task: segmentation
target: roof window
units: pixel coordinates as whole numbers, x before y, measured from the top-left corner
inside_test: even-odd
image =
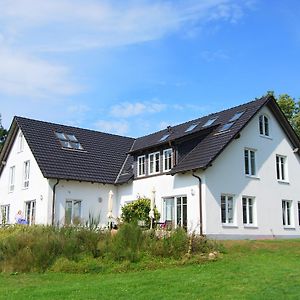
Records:
[[[60,132],[55,132],[56,137],[58,138],[63,148],[73,149],[78,150],[83,150],[83,148],[75,136],[76,135],[71,134],[67,134]]]
[[[223,132],[230,129],[234,123],[235,122],[230,122],[225,124],[220,128],[219,132]]]
[[[191,124],[185,131],[185,132],[189,132],[193,130],[193,129],[197,127],[198,123],[193,123],[195,124]]]
[[[159,141],[165,141],[170,135],[171,134],[166,134],[162,136]]]
[[[244,111],[239,112],[235,113],[235,115],[228,121],[231,122],[238,120],[244,113]]]
[[[213,117],[215,118],[212,118],[206,121],[206,123],[201,127],[206,127],[212,125],[215,121],[217,118],[218,117]]]

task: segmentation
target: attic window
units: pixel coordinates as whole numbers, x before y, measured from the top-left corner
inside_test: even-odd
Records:
[[[171,134],[166,134],[162,136],[159,141],[165,141],[170,135]]]
[[[58,138],[63,148],[73,149],[78,150],[83,150],[83,148],[75,136],[76,135],[71,134],[67,134],[59,132],[55,132],[56,137]]]
[[[244,111],[239,112],[235,113],[235,114],[229,121],[229,122],[233,122],[239,119],[244,113]]]
[[[230,122],[225,124],[220,128],[219,132],[223,132],[230,129],[234,123],[235,122]]]
[[[217,118],[217,117],[213,118],[212,118],[206,121],[206,123],[201,127],[206,127],[212,125],[215,121]]]
[[[185,132],[189,132],[193,130],[193,129],[197,127],[198,123],[193,123],[195,124],[191,124],[185,131]]]

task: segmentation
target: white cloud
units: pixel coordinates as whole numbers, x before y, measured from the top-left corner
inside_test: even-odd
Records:
[[[133,103],[125,102],[112,106],[111,109],[110,114],[115,117],[122,118],[128,118],[139,115],[150,113],[156,113],[160,112],[165,109],[166,105],[162,103],[156,102],[139,102]]]
[[[112,133],[120,135],[125,135],[127,134],[129,129],[129,125],[128,122],[124,121],[114,121],[102,120],[98,120],[94,125],[95,129],[101,131],[101,132],[105,132]]]

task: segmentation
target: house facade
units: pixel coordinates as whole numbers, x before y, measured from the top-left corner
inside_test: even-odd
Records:
[[[236,107],[194,120],[136,139],[50,123],[15,117],[1,155],[0,196],[2,223],[15,223],[14,217],[20,209],[29,224],[69,224],[89,221],[89,216],[100,216],[100,225],[107,225],[109,191],[113,192],[112,214],[116,218],[120,215],[122,206],[141,197],[151,198],[155,192],[155,204],[161,215],[161,222],[173,227],[181,226],[193,231],[215,238],[239,238],[300,237],[300,187],[299,183],[300,173],[299,139],[285,118],[273,97],[265,97]]]

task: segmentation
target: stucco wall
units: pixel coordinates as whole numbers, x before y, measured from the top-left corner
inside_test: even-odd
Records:
[[[24,137],[24,147],[22,152],[19,151],[19,131],[18,133],[8,157],[4,168],[0,178],[0,205],[10,205],[10,223],[15,223],[15,216],[20,209],[24,214],[25,210],[25,202],[35,200],[37,212],[36,215],[36,224],[45,223],[48,218],[48,201],[49,187],[47,179],[44,178],[36,162]],[[29,187],[26,189],[23,188],[23,174],[24,162],[28,160],[30,161],[30,168]],[[9,174],[11,166],[15,166],[15,176],[14,191],[9,193]]]
[[[258,126],[259,113],[241,133],[240,138],[233,141],[228,147],[216,160],[211,167],[206,170],[205,189],[206,196],[205,203],[205,232],[210,235],[222,238],[227,237],[240,237],[263,236],[267,237],[278,236],[300,236],[297,206],[300,199],[300,187],[299,183],[300,173],[300,163],[298,154],[293,153],[293,149],[282,129],[272,114],[267,108],[263,108],[261,112],[269,116],[270,120],[270,138],[260,136]],[[220,199],[222,193],[234,195],[235,203],[235,223],[231,226],[223,226],[221,222],[221,216]],[[242,196],[250,196],[255,197],[256,208],[255,209],[257,222],[254,227],[247,227],[243,225],[242,212]],[[256,158],[257,178],[252,178],[245,175],[244,166],[244,148],[252,148],[256,150]],[[278,181],[276,175],[276,154],[287,156],[288,172],[288,183],[283,183]],[[294,225],[289,228],[283,226],[282,219],[282,200],[293,200],[292,213],[292,223]]]

